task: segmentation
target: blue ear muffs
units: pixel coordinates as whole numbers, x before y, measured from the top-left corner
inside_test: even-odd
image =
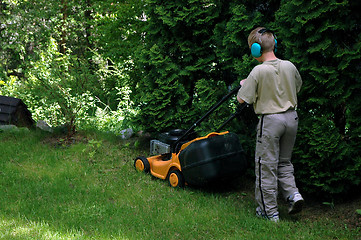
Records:
[[[274,51],[276,54],[277,50],[277,43],[278,45],[277,40],[275,36],[274,41],[275,39]]]
[[[251,55],[256,58],[261,57],[262,55],[262,48],[260,44],[258,43],[253,43],[251,47]],[[261,34],[263,34],[265,32],[271,32],[274,36],[275,44],[274,48],[274,52],[277,52],[277,42],[276,37],[273,32],[273,31],[266,29],[262,29],[258,32]]]
[[[251,47],[251,55],[256,58],[260,57],[262,54],[262,48],[260,44],[258,43],[253,43]]]

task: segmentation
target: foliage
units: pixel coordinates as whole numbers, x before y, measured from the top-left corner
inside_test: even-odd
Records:
[[[317,2],[289,1],[284,1],[277,13],[277,31],[285,48],[285,55],[299,67],[303,81],[302,91],[300,95],[300,130],[294,158],[299,182],[310,192],[329,193],[336,194],[350,192],[361,184],[361,179],[357,176],[361,169],[361,161],[359,144],[361,133],[360,119],[361,115],[360,95],[361,81],[358,73],[361,67],[360,62],[361,41],[360,27],[360,17],[355,10],[360,7],[360,3],[353,1],[321,1]]]
[[[134,50],[139,44],[143,33],[139,30],[144,23],[145,18],[143,10],[144,4],[142,0],[129,0],[123,1],[103,0],[101,1],[93,1],[92,28],[94,36],[92,38],[93,44],[99,48],[98,50],[101,55],[118,63],[128,61],[132,58]]]
[[[355,150],[351,147],[349,143],[343,140],[333,122],[325,118],[321,118],[317,116],[311,120],[305,119],[300,128],[298,140],[298,146],[295,151],[295,155],[297,160],[297,171],[300,176],[309,177],[307,182],[300,179],[300,181],[304,186],[304,190],[315,193],[320,190],[324,193],[331,193],[335,194],[351,192],[356,186],[360,184],[360,179],[357,174],[361,168],[358,156],[354,155]],[[308,148],[302,148],[302,146],[307,147]]]
[[[238,84],[241,79],[245,78],[250,70],[255,64],[250,57],[248,47],[245,40],[249,31],[263,20],[262,13],[266,13],[266,17],[272,19],[272,9],[271,4],[264,4],[259,1],[246,4],[229,1],[205,1],[201,3],[192,0],[186,1],[167,2],[152,0],[147,2],[146,12],[147,20],[144,31],[146,35],[138,55],[137,64],[143,77],[134,84],[134,101],[138,106],[140,110],[136,120],[138,124],[147,130],[159,132],[173,128],[187,128],[201,116],[214,104],[231,89]],[[227,104],[219,110],[218,114],[211,117],[210,123],[205,125],[202,131],[209,131],[218,127],[235,107],[236,102],[234,97],[233,102]],[[259,11],[255,11],[255,6],[259,7]]]
[[[53,111],[53,115],[57,116],[58,123],[62,122],[67,124],[69,129],[67,134],[72,135],[75,131],[76,123],[79,118],[83,115],[92,107],[94,107],[94,100],[90,92],[87,91],[94,81],[94,75],[89,73],[89,68],[86,62],[68,54],[62,54],[58,52],[56,42],[51,39],[46,52],[42,52],[39,56],[39,61],[32,63],[33,67],[29,72],[26,85],[28,89],[36,98],[41,99],[44,105],[56,106],[57,111]]]
[[[91,1],[91,5],[88,11],[91,11],[90,32],[90,40],[92,44],[92,48],[96,53],[98,59],[102,59],[103,65],[102,69],[107,69],[106,75],[101,75],[99,80],[101,87],[96,91],[96,95],[102,103],[104,103],[109,107],[111,111],[123,111],[124,103],[121,99],[127,98],[129,93],[128,89],[130,85],[135,84],[139,81],[140,75],[134,66],[135,53],[137,48],[141,44],[143,32],[140,30],[144,23],[144,14],[143,10],[144,6],[143,0],[133,0],[119,1],[107,0],[103,1],[95,0]],[[127,89],[124,94],[120,89]]]
[[[137,64],[144,74],[134,87],[135,92],[134,100],[139,106],[140,111],[137,120],[138,124],[144,127],[149,131],[160,131],[172,128],[184,128],[197,118],[202,112],[194,108],[195,102],[203,101],[208,107],[215,103],[206,96],[200,96],[196,86],[199,81],[207,82],[208,87],[224,93],[224,87],[217,87],[217,83],[223,80],[217,78],[217,65],[214,51],[215,47],[209,37],[212,33],[213,28],[220,11],[213,2],[205,2],[200,4],[196,1],[186,1],[166,2],[154,0],[149,0],[145,14],[147,18],[147,23],[144,30],[146,34],[142,48],[139,52]]]
[[[358,215],[361,215],[361,209],[357,209],[356,212]]]
[[[181,0],[173,1],[149,0],[104,1],[94,0],[71,1],[39,0],[2,0],[0,6],[0,93],[21,98],[27,103],[36,119],[48,119],[55,126],[75,118],[80,128],[93,128],[116,132],[129,125],[138,130],[158,132],[176,128],[187,128],[250,72],[257,63],[250,55],[247,43],[247,35],[254,27],[263,26],[275,30],[279,45],[277,56],[282,59],[289,59],[299,68],[304,84],[299,97],[300,128],[294,154],[297,180],[302,190],[323,195],[349,193],[361,185],[357,174],[361,169],[361,154],[359,145],[361,134],[360,118],[361,112],[360,52],[361,44],[359,2],[343,0],[318,1],[280,0],[260,1]],[[239,119],[232,122],[228,129],[239,133],[250,159],[253,159],[254,127],[257,120],[248,109]],[[218,127],[237,105],[235,99],[231,99],[197,129],[202,134]],[[69,118],[60,118],[61,114],[66,114]],[[47,45],[50,41],[52,49]]]
[[[127,121],[127,120],[136,114],[136,111],[132,108],[133,104],[129,98],[130,92],[129,88],[125,87],[124,88],[118,89],[119,103],[117,110],[112,110],[108,104],[102,103],[98,98],[96,108],[94,116],[90,116],[79,124],[79,127],[83,129],[96,129],[101,131],[113,133],[117,135],[126,128],[131,127],[134,129],[137,128]]]
[[[130,56],[134,53],[131,48],[136,45],[141,32],[135,30],[136,25],[141,22],[140,17],[141,1],[137,0],[118,3],[111,1],[86,0],[77,2],[71,1],[1,1],[1,26],[0,43],[2,47],[0,51],[0,92],[7,95],[22,98],[32,111],[35,120],[43,119],[56,126],[65,122],[67,120],[57,117],[70,107],[69,103],[80,103],[84,107],[78,111],[78,124],[82,127],[89,126],[90,122],[102,122],[94,120],[95,109],[102,109],[105,105],[109,110],[107,115],[111,125],[116,125],[119,129],[124,122],[119,122],[119,114],[130,114],[130,101],[124,100],[130,97],[127,85],[130,81],[129,76],[133,63]],[[59,92],[48,99],[38,97],[45,92],[38,93],[44,82],[53,80],[47,79],[50,70],[53,75],[57,71],[64,76],[58,78],[58,84],[70,85],[74,78],[79,81],[68,88],[62,88],[63,92]],[[61,64],[70,66],[68,73],[60,71],[57,61]],[[68,98],[67,106],[55,102],[62,98]],[[82,90],[75,86],[81,87],[86,82],[86,89]],[[55,70],[49,69],[51,62],[55,66]],[[37,90],[32,88],[28,85],[37,85]],[[79,109],[79,106],[73,105],[72,110]],[[48,42],[51,42],[51,52],[49,52]],[[69,116],[75,114],[68,111],[65,113]],[[131,18],[133,24],[125,24]],[[82,74],[88,75],[83,80]],[[120,28],[120,22],[125,25]],[[114,38],[119,33],[120,38]],[[42,81],[34,80],[39,77]],[[113,30],[118,28],[120,32]],[[68,99],[71,95],[74,99]],[[67,74],[72,77],[67,78]]]

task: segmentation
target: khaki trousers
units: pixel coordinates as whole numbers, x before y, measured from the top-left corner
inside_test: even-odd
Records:
[[[296,110],[290,110],[284,113],[263,115],[260,118],[257,128],[257,138],[255,160],[255,172],[256,178],[255,187],[255,198],[257,203],[268,217],[278,214],[278,207],[277,203],[278,189],[286,201],[290,195],[298,191],[295,181],[294,174],[294,168],[291,162],[291,158],[297,132],[298,124],[298,118]]]

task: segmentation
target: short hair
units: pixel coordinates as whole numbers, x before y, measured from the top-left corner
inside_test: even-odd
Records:
[[[269,30],[264,27],[258,27],[251,31],[251,32],[248,37],[248,44],[250,49],[253,43],[258,43],[261,45],[263,53],[264,52],[270,52],[274,50],[275,46],[275,37],[272,31]]]

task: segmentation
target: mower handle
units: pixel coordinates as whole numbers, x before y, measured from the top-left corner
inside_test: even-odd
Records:
[[[240,115],[240,114],[245,107],[249,107],[250,105],[246,103],[243,103],[239,105],[236,110],[235,113],[233,113],[219,128],[215,131],[218,132],[226,125],[232,120],[239,115]]]
[[[189,128],[181,137],[177,139],[177,140],[172,146],[172,153],[175,153],[176,147],[181,141],[183,139],[192,131],[202,122],[215,110],[223,103],[233,95],[238,92],[238,91],[241,87],[242,86],[237,86],[232,90],[217,103],[209,109],[207,113],[204,115]],[[227,121],[227,123],[231,120]],[[223,127],[225,124],[221,126]],[[233,116],[232,120],[234,118]]]

